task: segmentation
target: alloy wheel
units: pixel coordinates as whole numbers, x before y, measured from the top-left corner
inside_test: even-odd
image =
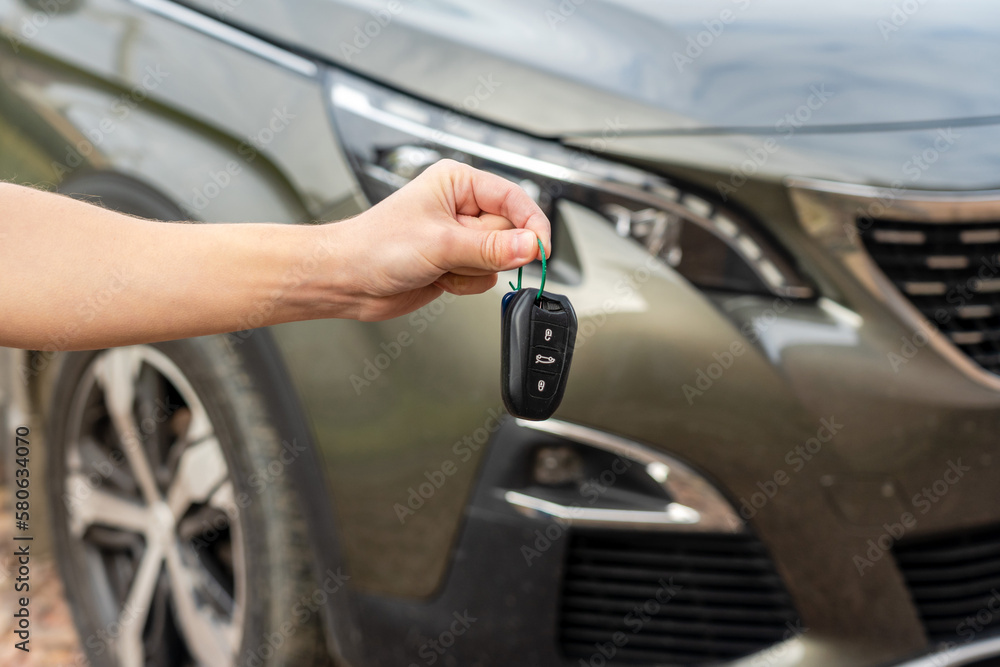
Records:
[[[95,356],[75,389],[69,414],[65,456],[66,531],[75,555],[90,579],[95,604],[110,652],[121,666],[198,664],[222,667],[233,664],[241,643],[247,580],[242,526],[230,470],[216,427],[198,394],[176,364],[153,346],[139,346],[106,350]]]

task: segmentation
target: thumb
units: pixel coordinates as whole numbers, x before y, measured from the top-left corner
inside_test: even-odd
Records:
[[[454,266],[477,268],[495,272],[517,268],[526,264],[539,255],[537,236],[533,231],[522,229],[494,230],[475,230],[465,228],[456,253],[451,259]]]

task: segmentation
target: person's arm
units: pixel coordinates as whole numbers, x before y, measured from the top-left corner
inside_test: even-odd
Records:
[[[133,218],[69,198],[0,182],[0,345],[43,350],[92,349],[233,331],[290,321],[324,318],[350,318],[371,321],[397,317],[429,303],[445,290],[457,294],[482,293],[497,282],[496,272],[518,267],[538,257],[537,237],[550,252],[550,223],[534,202],[517,186],[501,178],[444,160],[375,207],[349,220],[325,225],[250,224],[173,224]]]

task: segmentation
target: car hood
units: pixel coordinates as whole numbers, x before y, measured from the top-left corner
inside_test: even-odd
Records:
[[[1000,87],[995,85],[992,63],[1000,61],[1000,41],[995,38],[1000,6],[985,0],[938,3],[922,1],[805,3],[782,0],[722,0],[684,3],[653,0],[301,0],[279,3],[266,0],[193,0],[205,12],[410,93],[512,127],[543,136],[589,134],[738,131],[745,128],[773,128],[790,115],[808,116],[807,131],[877,126],[930,127],[955,119],[986,125],[1000,120]]]

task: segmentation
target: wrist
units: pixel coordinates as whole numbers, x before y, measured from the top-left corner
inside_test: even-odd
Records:
[[[338,223],[308,225],[283,225],[283,260],[280,264],[277,286],[270,295],[275,305],[273,323],[322,318],[347,318],[358,309],[356,283],[349,274],[347,258],[350,254]]]

